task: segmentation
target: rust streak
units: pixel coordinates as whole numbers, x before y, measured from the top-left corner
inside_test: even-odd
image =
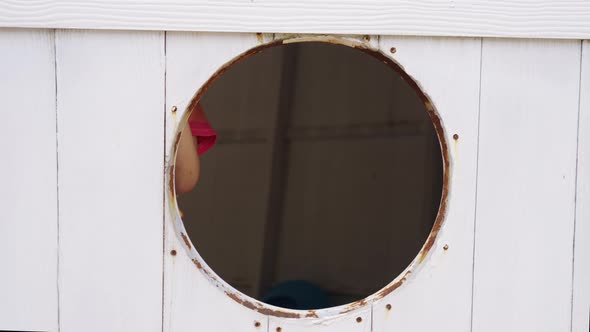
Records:
[[[310,318],[318,318],[318,316],[315,310],[310,310],[305,316],[305,317]]]
[[[174,180],[175,176],[175,164],[173,163],[169,171],[169,190],[171,197],[172,202],[176,202],[175,191],[175,184]],[[181,136],[182,132],[181,130],[176,136],[174,144],[173,151],[172,160],[175,160],[176,153]]]
[[[344,308],[340,313],[347,313],[353,311],[366,305],[367,304],[367,300],[366,299],[362,299],[351,303]]]
[[[185,244],[188,248],[189,250],[193,248],[192,247],[190,241],[187,236],[187,235],[181,232],[181,236]]]
[[[419,256],[419,263],[422,263],[431,249],[442,226],[446,213],[449,189],[450,177],[450,158],[448,148],[448,144],[445,137],[441,120],[430,101],[426,99],[425,104],[437,133],[440,143],[443,160],[443,185],[441,199],[438,213],[434,224],[430,234]]]
[[[192,260],[194,264],[197,268],[202,270],[203,268],[200,262],[196,259],[192,259]]]
[[[287,312],[280,310],[275,310],[265,307],[261,304],[255,303],[242,299],[238,295],[228,291],[225,291],[226,295],[228,296],[236,302],[252,310],[254,310],[264,315],[271,315],[276,317],[285,318],[301,318],[300,314],[292,312]]]
[[[170,198],[175,200],[174,180],[175,172],[174,166],[172,167],[170,167],[169,174],[169,190],[170,194],[172,197],[173,198]]]
[[[409,274],[411,274],[411,271],[407,271],[401,279],[392,284],[391,284],[382,290],[377,294],[377,298],[383,298],[398,288],[406,281]]]

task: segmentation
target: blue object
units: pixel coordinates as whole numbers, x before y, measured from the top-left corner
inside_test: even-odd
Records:
[[[322,289],[309,282],[302,280],[292,280],[280,283],[269,290],[262,298],[265,303],[284,308],[302,310],[307,310],[325,308],[330,306],[328,297]]]

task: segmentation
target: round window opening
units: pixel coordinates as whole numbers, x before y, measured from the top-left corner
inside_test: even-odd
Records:
[[[406,269],[426,242],[435,222],[441,200],[444,173],[440,142],[424,101],[424,96],[399,68],[361,50],[337,44],[318,42],[300,42],[265,48],[232,64],[208,86],[193,109],[177,152],[176,189],[184,226],[193,245],[210,268],[226,282],[241,292],[268,304],[291,309],[318,309],[336,306],[360,300],[382,289]],[[199,151],[200,175],[195,186],[179,180],[179,159],[191,133]]]

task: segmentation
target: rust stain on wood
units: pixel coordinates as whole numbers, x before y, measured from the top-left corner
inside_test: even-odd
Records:
[[[171,166],[169,170],[169,184],[168,182],[171,203],[173,203],[176,207],[175,184],[175,180],[174,182],[175,174],[175,163],[174,163],[176,156],[176,151],[177,151],[181,136],[182,132],[180,131],[176,135],[173,147],[173,152],[171,157],[173,162],[172,161]]]
[[[301,314],[293,312],[289,312],[281,310],[274,310],[267,307],[260,303],[254,303],[245,299],[243,299],[239,296],[233,292],[225,291],[226,295],[228,296],[236,302],[248,308],[256,311],[264,315],[269,315],[282,318],[301,318]]]
[[[192,259],[192,260],[194,264],[198,269],[202,270],[203,268],[202,264],[196,259]]]
[[[305,316],[305,317],[310,318],[318,318],[318,316],[315,310],[310,310]]]
[[[209,278],[214,280],[216,279],[212,273],[202,266],[201,262],[198,259],[194,258],[193,257],[192,261],[195,266],[200,270]]]
[[[187,246],[189,250],[193,248],[192,247],[187,235],[181,232],[181,236],[186,246]]]
[[[360,308],[366,305],[367,303],[367,299],[365,298],[360,300],[359,300],[349,304],[340,311],[340,314],[342,314],[350,312]]]
[[[402,278],[391,284],[386,287],[378,293],[376,295],[376,299],[380,299],[386,296],[401,286],[406,281],[408,277],[411,273],[410,269],[404,273],[404,274]]]

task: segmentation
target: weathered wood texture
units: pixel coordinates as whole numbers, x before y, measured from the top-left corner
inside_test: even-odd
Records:
[[[87,0],[83,1],[61,0],[22,1],[7,0],[0,2],[0,27],[22,27],[151,30],[174,30],[197,31],[316,33],[403,35],[452,36],[472,36],[546,38],[590,38],[590,2],[583,0],[557,1],[545,0],[533,1],[521,0],[505,1],[475,0],[446,1],[421,0],[417,1],[345,0],[256,1],[242,0],[185,0],[140,2],[131,0],[119,1]]]
[[[470,320],[474,213],[478,124],[479,62],[481,41],[477,39],[458,39],[404,38],[382,37],[380,43],[381,51],[388,55],[395,51],[392,56],[422,87],[429,96],[442,120],[451,160],[450,179],[450,194],[446,207],[446,218],[436,241],[422,263],[418,263],[402,285],[392,293],[373,304],[373,331],[390,331],[394,330],[413,331],[439,330],[444,331],[468,331]],[[458,139],[452,138],[457,133]]]
[[[199,255],[187,237],[186,242],[179,233],[187,234],[183,226],[177,218],[175,202],[170,202],[168,193],[171,189],[167,180],[165,189],[166,199],[164,290],[164,332],[172,332],[202,330],[207,331],[267,331],[267,317],[238,303],[225,294],[223,289],[214,284],[193,261],[198,259]],[[166,162],[171,161],[170,157],[177,133],[183,124],[182,120],[190,100],[201,86],[223,65],[238,55],[259,44],[268,37],[254,34],[176,33],[166,33],[166,60],[167,64],[166,87]],[[174,256],[169,253],[173,250],[178,253]],[[263,219],[265,210],[261,209],[261,216]],[[177,112],[172,112],[173,105],[177,108]],[[167,173],[172,165],[167,165]],[[261,238],[258,245],[262,243]]]
[[[274,317],[270,317],[269,322],[269,331],[288,332],[372,332],[371,309],[370,305],[361,309],[344,315],[336,316],[325,319],[298,320],[288,319],[282,319]]]
[[[0,168],[0,330],[58,331],[57,267],[57,183],[54,39],[54,32],[49,30],[1,30],[0,35],[0,150],[2,154]]]
[[[484,39],[482,51],[482,70],[475,252],[473,319],[473,332],[500,331],[570,331],[572,289],[572,247],[574,220],[577,124],[580,68],[580,41],[516,40],[500,40]]]
[[[442,119],[451,159],[451,183],[445,222],[432,248],[397,290],[384,297],[338,317],[298,320],[267,316],[244,306],[223,293],[232,288],[222,281],[215,284],[192,261],[201,257],[179,236],[184,230],[168,197],[169,183],[165,178],[172,148],[188,102],[198,88],[224,63],[270,37],[251,34],[175,33],[147,32],[79,31],[22,30],[0,30],[0,97],[1,103],[0,224],[0,328],[9,330],[70,331],[277,331],[388,331],[508,331],[587,332],[590,301],[589,145],[590,133],[590,43],[575,41],[394,37],[383,37],[377,42],[383,52],[392,56],[425,90]],[[524,31],[536,37],[548,33],[534,24],[535,18],[559,5],[537,5],[528,22],[499,29],[517,35]],[[18,11],[8,20],[2,12],[14,7],[44,6],[42,1],[28,4],[0,3],[0,23],[19,19]],[[358,8],[344,2],[331,19],[332,27],[363,30],[341,24],[338,14]],[[555,32],[586,31],[570,19]],[[74,4],[96,18],[116,14]],[[247,15],[252,8],[275,8],[267,4],[238,5]],[[66,2],[59,2],[36,13],[37,19]],[[242,29],[265,26],[260,22],[241,21]],[[345,22],[367,22],[368,11]],[[576,17],[585,18],[587,5],[580,2]],[[187,10],[185,25],[193,15],[187,8],[170,5],[170,10]],[[317,30],[320,18],[304,22],[306,27]],[[518,5],[513,20],[533,4]],[[127,28],[150,28],[139,19]],[[86,20],[105,28],[111,21]],[[166,23],[172,12],[163,12],[160,24]],[[385,26],[378,16],[370,26]],[[461,34],[461,25],[456,23],[451,33]],[[63,24],[58,14],[51,24]],[[278,22],[288,22],[286,17],[275,16]],[[224,23],[239,26],[235,18]],[[387,11],[385,15],[406,15]]]
[[[162,325],[163,168],[164,159],[164,34],[160,32],[109,32],[57,31],[57,78],[60,229],[60,271],[59,275],[61,331],[161,331]]]
[[[574,251],[574,274],[573,287],[572,332],[583,332],[590,331],[590,41],[584,41],[582,49],[580,100],[578,132],[577,192],[576,199],[576,217]]]

